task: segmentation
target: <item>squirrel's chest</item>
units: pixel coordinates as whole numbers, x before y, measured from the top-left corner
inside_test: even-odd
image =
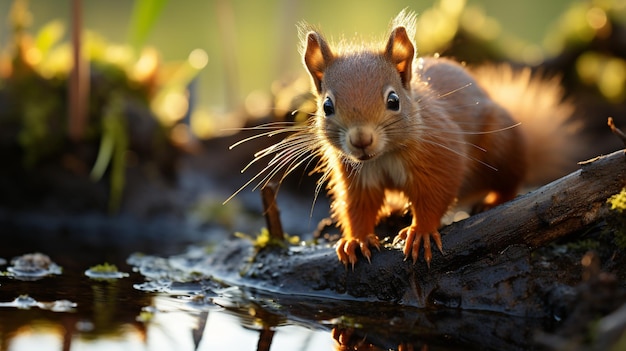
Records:
[[[391,189],[403,189],[409,181],[409,175],[406,168],[407,167],[401,158],[385,155],[385,157],[380,157],[374,160],[369,161],[362,164],[359,170],[353,173],[353,175],[363,187],[375,187]]]

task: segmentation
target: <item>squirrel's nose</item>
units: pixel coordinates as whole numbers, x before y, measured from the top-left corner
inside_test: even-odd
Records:
[[[349,141],[351,145],[355,148],[361,149],[365,149],[372,145],[374,140],[373,134],[358,127],[354,132],[349,134]]]

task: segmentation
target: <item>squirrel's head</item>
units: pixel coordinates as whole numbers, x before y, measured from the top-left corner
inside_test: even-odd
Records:
[[[330,143],[354,161],[361,161],[371,159],[385,152],[390,136],[382,127],[395,121],[405,119],[412,113],[411,90],[412,67],[416,51],[409,35],[411,28],[397,18],[415,18],[411,15],[406,15],[403,11],[396,19],[386,42],[382,47],[372,48],[361,45],[340,46],[334,51],[321,34],[316,31],[308,31],[304,38],[303,53],[304,63],[311,77],[318,100],[318,125]]]

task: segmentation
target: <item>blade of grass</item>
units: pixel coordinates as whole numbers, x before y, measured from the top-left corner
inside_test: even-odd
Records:
[[[136,0],[134,6],[131,18],[128,37],[129,42],[136,51],[144,44],[147,37],[163,10],[168,1],[169,0]]]
[[[90,175],[94,181],[100,180],[110,165],[110,182],[109,211],[113,213],[118,210],[121,204],[125,181],[126,159],[126,152],[129,146],[129,139],[124,110],[124,101],[122,96],[118,93],[112,93],[108,103],[105,108],[104,115],[102,119],[102,137],[99,152],[94,166]]]
[[[101,139],[99,150],[96,161],[92,169],[90,176],[93,181],[99,181],[104,174],[108,166],[111,161],[114,147],[114,138],[112,134],[108,132],[103,132]]]

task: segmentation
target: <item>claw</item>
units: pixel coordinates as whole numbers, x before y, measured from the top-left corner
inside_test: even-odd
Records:
[[[337,243],[336,252],[340,261],[347,267],[349,263],[353,269],[357,259],[355,251],[357,244],[354,240],[346,240],[345,238],[341,238]]]
[[[371,262],[371,251],[369,250],[368,245],[367,243],[360,242],[359,245],[361,252],[366,259],[367,259],[370,264]]]
[[[420,246],[423,246],[424,252],[424,259],[429,267],[432,259],[431,242],[431,238],[441,253],[443,254],[442,244],[440,235],[437,231],[431,232],[420,233],[415,226],[409,226],[400,231],[393,241],[394,245],[400,241],[405,239],[405,243],[403,248],[403,252],[405,256],[405,260],[411,257],[415,265],[419,257],[419,252]]]
[[[443,249],[440,232],[436,231],[435,232],[430,234],[430,235],[433,239],[434,240],[437,247],[442,255],[444,254]]]
[[[430,238],[430,236],[431,235],[427,234],[422,236],[423,241],[424,257],[425,260],[428,266],[429,268],[430,266],[430,261],[432,260],[432,256]],[[419,245],[416,249],[414,246],[414,253],[416,251],[415,250],[419,250]],[[416,262],[415,260],[414,263]]]
[[[419,257],[419,250],[422,240],[425,239],[422,235],[419,235],[413,231],[413,240],[412,242],[407,240],[405,244],[405,251],[407,251],[408,252],[404,254],[408,256],[408,254],[412,252],[412,259],[414,264],[416,263]],[[424,255],[426,260],[428,257],[428,253],[426,250],[426,245],[424,245]]]
[[[370,247],[372,246],[380,251],[380,243],[378,237],[374,234],[370,234],[363,239],[357,238],[341,238],[337,243],[336,252],[339,259],[346,267],[350,264],[353,270],[357,261],[356,250],[357,246],[365,258],[371,263],[371,252]]]

